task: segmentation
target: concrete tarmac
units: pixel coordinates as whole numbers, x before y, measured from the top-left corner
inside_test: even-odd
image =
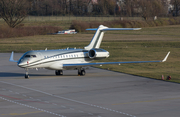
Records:
[[[16,63],[9,62],[10,53],[0,53],[0,117],[57,117],[55,116],[64,117],[171,117],[180,117],[180,84],[162,81],[115,72],[104,70],[99,69],[90,67],[86,72],[86,76],[77,76],[77,70],[64,71],[64,76],[55,76],[55,72],[50,70],[43,69],[35,70],[30,70],[29,74],[31,79],[24,79],[25,70],[17,66]],[[15,59],[20,59],[18,58],[23,54],[15,53]]]

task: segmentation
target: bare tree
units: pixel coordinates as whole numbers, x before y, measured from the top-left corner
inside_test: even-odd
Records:
[[[71,8],[70,11],[72,13],[75,15],[83,15],[87,13],[88,12],[87,8],[88,10],[88,5],[89,1],[87,0],[73,0],[70,6],[69,7]]]
[[[8,25],[13,28],[15,27],[23,21],[27,15],[27,8],[28,8],[27,4],[28,6],[27,2],[29,1],[25,0],[0,0],[0,14],[1,16]]]
[[[171,3],[172,5],[173,3],[174,8],[173,12],[173,16],[178,16],[179,15],[180,7],[180,0],[172,0]]]
[[[164,14],[165,10],[164,9],[164,5],[163,5],[161,0],[139,0],[138,4],[140,9],[141,9],[142,17],[146,20],[151,17],[158,16]]]
[[[127,15],[132,16],[135,14],[139,14],[140,15],[146,20],[151,17],[158,16],[164,13],[165,9],[164,10],[164,5],[163,5],[161,0],[125,0],[126,8]]]
[[[116,0],[97,0],[98,2],[98,6],[97,4],[98,9],[97,10],[99,11],[96,11],[102,14],[104,14],[108,15],[106,14],[114,15],[115,13],[116,4]]]
[[[133,16],[133,12],[135,1],[131,0],[125,0],[124,3],[125,3],[125,7],[126,15],[131,16]]]

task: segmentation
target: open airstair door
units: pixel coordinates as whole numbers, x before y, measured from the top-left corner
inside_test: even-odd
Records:
[[[93,48],[94,48],[98,49],[100,46],[104,35],[105,31],[109,31],[124,30],[139,30],[142,28],[109,28],[105,26],[101,25],[97,28],[89,29],[85,29],[91,31],[96,31],[96,32],[93,37],[89,45],[83,48],[86,50],[89,50]]]

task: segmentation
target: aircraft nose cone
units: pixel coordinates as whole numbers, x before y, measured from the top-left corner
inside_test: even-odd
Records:
[[[21,65],[22,67],[22,63],[21,63],[16,64],[20,67]]]
[[[20,61],[17,65],[20,67],[22,67],[24,64],[21,62]]]

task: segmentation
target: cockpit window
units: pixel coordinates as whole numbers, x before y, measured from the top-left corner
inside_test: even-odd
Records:
[[[31,57],[36,57],[36,55],[31,55]]]
[[[25,59],[26,58],[30,57],[30,55],[25,55]]]
[[[36,55],[25,55],[25,58],[31,58],[29,57],[33,58],[37,56]]]

